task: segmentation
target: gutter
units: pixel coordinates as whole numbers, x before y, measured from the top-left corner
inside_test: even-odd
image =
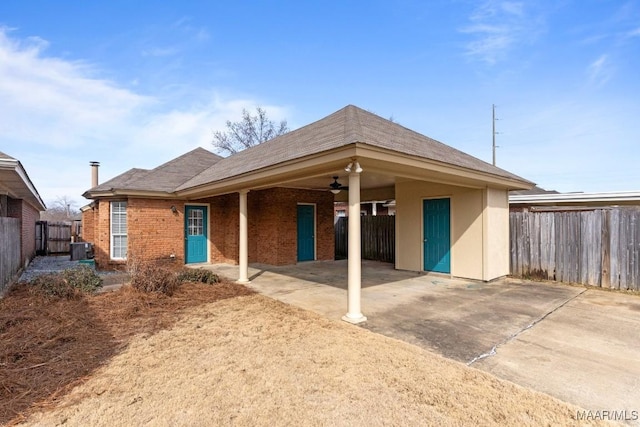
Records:
[[[509,204],[538,204],[561,203],[595,203],[640,202],[640,191],[622,191],[620,192],[577,193],[542,194],[538,195],[517,195],[509,196]]]

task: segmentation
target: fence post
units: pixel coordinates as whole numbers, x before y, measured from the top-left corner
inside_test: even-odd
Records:
[[[611,288],[611,276],[610,271],[611,267],[610,248],[610,211],[606,210],[602,210],[602,223],[601,238],[602,252],[601,258],[602,262],[601,281],[601,287],[606,288],[604,287]]]

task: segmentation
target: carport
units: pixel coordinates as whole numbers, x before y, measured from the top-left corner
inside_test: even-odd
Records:
[[[360,296],[362,283],[360,236],[360,201],[396,199],[396,268],[401,270],[439,272],[448,276],[487,281],[509,274],[508,243],[508,190],[531,188],[532,183],[453,148],[354,106],[350,105],[316,122],[221,160],[176,189],[175,196],[196,201],[228,194],[238,194],[238,282],[249,282],[249,249],[251,245],[249,195],[253,192],[280,189],[332,192],[336,201],[347,201],[349,206],[347,281],[347,312],[343,319],[354,324],[367,320],[362,312]],[[315,245],[327,236],[313,235]]]
[[[509,274],[509,233],[508,190],[532,188],[533,183],[400,125],[354,106],[350,105],[315,122],[225,158],[198,148],[150,170],[132,169],[87,191],[84,196],[95,200],[83,213],[84,236],[94,244],[98,268],[121,268],[130,254],[140,260],[159,260],[191,264],[228,262],[238,264],[237,280],[241,283],[249,282],[249,261],[276,265],[289,265],[304,261],[326,261],[334,259],[333,206],[335,201],[348,201],[349,208],[347,280],[347,311],[343,319],[356,324],[366,320],[361,308],[361,256],[360,201],[395,199],[396,208],[395,268],[414,272],[431,271],[454,277],[489,281]]]

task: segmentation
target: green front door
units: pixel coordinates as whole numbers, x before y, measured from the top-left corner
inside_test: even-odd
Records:
[[[423,238],[424,270],[443,273],[450,273],[450,198],[432,199],[423,201]]]
[[[315,259],[315,209],[314,205],[297,205],[297,255],[298,261],[307,261]]]
[[[198,263],[207,262],[207,208],[204,206],[185,206],[185,263]]]

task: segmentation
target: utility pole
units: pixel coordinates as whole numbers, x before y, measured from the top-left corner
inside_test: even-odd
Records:
[[[496,125],[495,108],[495,104],[492,104],[492,145],[493,163],[492,163],[495,167],[496,163],[496,128],[495,123]]]

